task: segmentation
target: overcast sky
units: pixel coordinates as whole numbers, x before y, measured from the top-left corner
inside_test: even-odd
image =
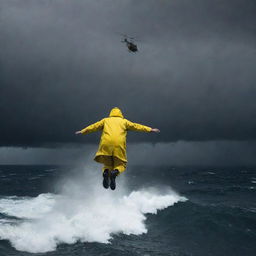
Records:
[[[139,142],[170,143],[180,141],[246,141],[253,142],[256,137],[256,87],[255,83],[256,79],[256,2],[252,0],[139,0],[73,0],[0,0],[0,111],[1,115],[0,134],[0,146],[45,147],[56,146],[56,143],[96,143],[100,136],[91,134],[82,138],[74,135],[75,131],[108,115],[111,108],[117,106],[121,108],[125,117],[132,121],[144,124],[161,129],[161,134],[129,134],[129,142]],[[137,37],[139,52],[135,54],[129,53],[121,42],[122,38],[121,33]]]

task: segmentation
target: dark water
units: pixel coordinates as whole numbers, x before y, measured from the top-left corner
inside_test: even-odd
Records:
[[[137,190],[143,187],[160,187],[170,186],[180,195],[185,196],[188,200],[184,202],[179,202],[155,214],[147,214],[146,225],[148,233],[140,235],[127,235],[120,233],[114,234],[110,244],[95,242],[76,242],[72,244],[60,243],[55,251],[34,254],[16,250],[11,244],[9,240],[0,240],[0,255],[67,255],[71,256],[76,255],[141,255],[146,256],[175,255],[179,256],[192,255],[224,255],[249,255],[256,256],[256,168],[242,167],[153,167],[129,167],[125,174],[128,187],[130,191]],[[58,189],[56,184],[71,171],[72,167],[44,166],[0,166],[0,195],[1,199],[13,197],[18,198],[36,197],[41,194],[47,193],[58,194]],[[12,217],[0,211],[0,220],[4,221]],[[6,223],[0,222],[0,226]]]

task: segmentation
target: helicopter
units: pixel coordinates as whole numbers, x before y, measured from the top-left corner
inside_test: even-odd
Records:
[[[129,37],[125,35],[123,35],[124,39],[120,42],[126,43],[127,49],[128,47],[129,52],[133,52],[134,53],[138,51],[138,47],[137,46],[134,42],[135,38],[133,37]]]

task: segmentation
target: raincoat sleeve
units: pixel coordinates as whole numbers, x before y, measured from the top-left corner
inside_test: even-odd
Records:
[[[152,128],[151,128],[147,126],[142,125],[137,123],[134,123],[128,120],[126,120],[126,126],[127,130],[138,131],[147,132],[151,132]]]
[[[86,134],[97,131],[102,130],[104,125],[104,119],[103,119],[99,121],[86,127],[83,129],[81,131],[82,134]]]

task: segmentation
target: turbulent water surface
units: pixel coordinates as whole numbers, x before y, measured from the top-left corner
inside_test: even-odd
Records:
[[[237,168],[225,167],[145,167],[141,166],[131,167],[117,180],[117,189],[113,191],[104,189],[101,184],[101,173],[95,166],[73,167],[47,166],[0,166],[0,255],[54,255],[141,255],[145,256],[156,255],[174,255],[178,256],[193,255],[255,255],[256,247],[256,168],[242,167]]]

